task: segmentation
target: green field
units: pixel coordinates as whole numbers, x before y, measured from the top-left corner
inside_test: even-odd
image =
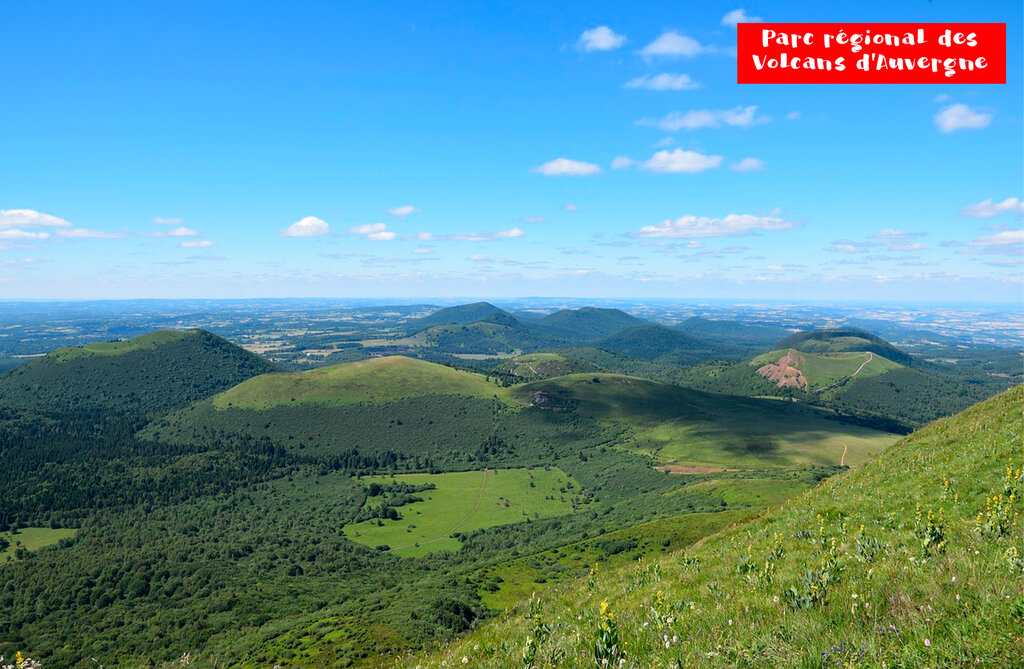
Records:
[[[594,366],[567,357],[556,353],[532,353],[518,356],[499,365],[495,369],[500,372],[509,374],[527,382],[559,376],[567,374],[597,370]]]
[[[415,493],[424,500],[399,507],[402,520],[373,520],[347,525],[344,529],[346,536],[362,544],[374,547],[382,545],[390,546],[392,552],[405,557],[416,557],[439,551],[460,549],[462,543],[451,534],[506,524],[571,513],[579,487],[558,468],[511,469],[435,474],[418,474],[362,477],[361,481],[368,486],[372,483],[400,482],[413,485],[434,484],[436,489]]]
[[[503,397],[507,394],[503,389],[488,381],[481,375],[454,369],[446,366],[400,356],[388,356],[325,367],[303,372],[265,374],[248,380],[216,396],[213,400],[214,406],[220,409],[230,408],[263,409],[295,403],[313,403],[339,405],[362,403],[382,403],[412,397],[434,394],[458,395],[479,398]]]
[[[788,353],[799,357],[803,360],[794,366],[802,372],[808,384],[808,390],[815,392],[822,390],[856,374],[855,379],[864,379],[880,375],[904,367],[899,364],[877,354],[864,352],[816,353],[786,349],[763,354],[751,360],[750,365],[755,369],[764,365],[773,364]]]
[[[16,551],[21,547],[31,552],[49,546],[56,545],[61,539],[70,538],[76,534],[77,530],[73,529],[54,529],[39,527],[25,527],[20,529],[16,533],[6,532],[0,532],[0,538],[10,543],[6,550],[0,550],[0,563],[14,560]]]
[[[524,385],[516,391],[529,398],[539,392],[547,393],[554,402],[570,403],[579,414],[628,426],[627,436],[618,444],[620,448],[650,456],[662,464],[708,467],[739,468],[785,467],[809,465],[839,465],[846,445],[845,465],[859,465],[895,441],[895,435],[831,419],[827,411],[804,405],[704,393],[627,376],[603,374],[578,374]]]

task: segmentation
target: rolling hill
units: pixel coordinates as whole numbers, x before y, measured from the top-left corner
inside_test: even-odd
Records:
[[[561,353],[530,353],[515,357],[500,363],[493,368],[492,373],[509,376],[515,382],[527,382],[570,374],[600,371],[598,367]]]
[[[749,351],[766,349],[789,334],[787,330],[778,327],[748,324],[732,321],[711,320],[699,317],[692,317],[674,326],[677,330],[698,338],[711,341],[723,345],[731,346]]]
[[[852,416],[858,416],[888,429],[906,431],[961,410],[993,394],[990,386],[969,384],[953,375],[938,374],[938,365],[918,360],[878,337],[858,330],[845,329],[800,333],[777,342],[775,349],[740,363],[705,363],[685,370],[677,377],[682,385],[709,391],[750,396],[771,396],[788,398],[828,407]]]
[[[612,336],[626,329],[648,325],[649,323],[617,309],[609,309],[590,307],[577,309],[557,311],[533,322],[540,329],[567,340],[578,343],[596,342]]]
[[[623,330],[597,344],[601,348],[622,355],[650,362],[659,362],[667,364],[691,364],[727,352],[728,347],[718,345],[660,325],[644,325]]]
[[[779,349],[793,348],[804,352],[813,353],[871,352],[886,358],[901,365],[913,365],[913,357],[879,337],[859,329],[847,328],[845,329],[823,329],[793,334],[777,342],[774,348]]]
[[[24,364],[0,376],[0,406],[43,411],[64,411],[102,408],[113,411],[133,411],[152,412],[186,404],[224,390],[251,377],[271,371],[275,368],[263,359],[223,339],[203,330],[161,330],[128,340],[93,344],[75,348],[65,347]]]
[[[1024,565],[1018,545],[1022,534],[1021,509],[1024,387],[1019,386],[962,413],[934,423],[898,443],[867,465],[833,478],[754,521],[735,526],[683,551],[609,570],[592,569],[588,576],[522,601],[507,614],[437,652],[401,660],[397,666],[437,667],[464,664],[486,668],[533,665],[615,666],[621,660],[629,666],[905,666],[1020,666],[1024,599],[1020,586]]]
[[[405,323],[405,328],[410,332],[416,332],[440,325],[475,323],[495,314],[510,315],[505,311],[487,302],[478,302],[454,307],[443,308],[427,316],[415,319],[411,319]]]
[[[417,334],[415,338],[428,346],[448,354],[459,355],[463,354],[494,355],[533,350],[564,344],[565,341],[543,331],[508,314],[495,312],[479,321],[465,324],[450,324],[434,326]]]

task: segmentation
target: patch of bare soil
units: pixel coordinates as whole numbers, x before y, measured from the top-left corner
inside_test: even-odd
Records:
[[[757,369],[757,373],[776,384],[780,388],[793,387],[806,390],[808,385],[806,380],[801,371],[795,366],[804,362],[804,358],[791,349],[779,359],[777,363],[765,365]]]

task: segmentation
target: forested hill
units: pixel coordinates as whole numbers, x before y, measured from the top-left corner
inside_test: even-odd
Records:
[[[75,348],[65,347],[13,369],[0,377],[0,407],[63,412],[97,408],[120,412],[152,412],[183,405],[219,392],[252,377],[275,369],[269,362],[205,330],[161,330],[128,340],[93,344]]]

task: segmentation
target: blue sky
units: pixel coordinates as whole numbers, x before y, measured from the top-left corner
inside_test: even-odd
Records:
[[[230,297],[489,297],[546,296],[1019,301],[1022,289],[1024,100],[1021,2],[996,2],[574,3],[417,3],[5,2],[0,65],[0,295],[9,298]],[[736,85],[735,32],[728,16],[804,22],[1006,22],[1007,85]]]

